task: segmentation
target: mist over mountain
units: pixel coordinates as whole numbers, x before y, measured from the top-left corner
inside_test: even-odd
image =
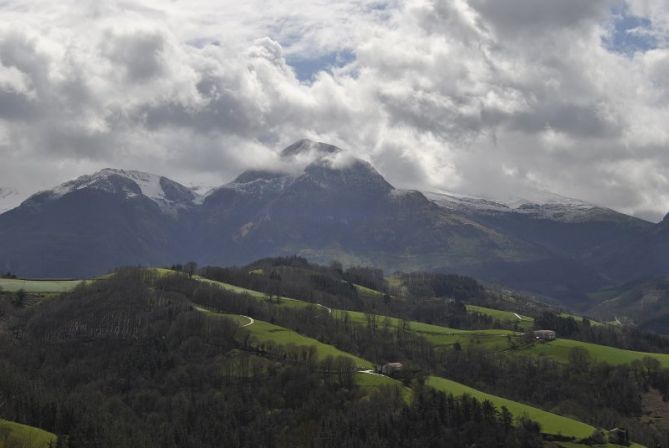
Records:
[[[669,259],[661,249],[668,228],[665,222],[657,225],[592,204],[551,194],[505,200],[395,189],[371,164],[335,146],[303,139],[281,151],[281,160],[293,170],[246,170],[233,181],[203,194],[162,176],[129,170],[106,169],[65,183],[50,190],[36,193],[16,208],[0,215],[0,268],[30,277],[81,277],[101,274],[120,265],[158,265],[194,260],[202,264],[240,264],[265,256],[299,254],[320,262],[338,260],[346,264],[374,265],[389,270],[427,270],[470,274],[492,282],[557,299],[574,306],[586,293],[639,276],[642,269],[629,269],[630,265],[643,267],[644,272],[659,272],[669,267]]]

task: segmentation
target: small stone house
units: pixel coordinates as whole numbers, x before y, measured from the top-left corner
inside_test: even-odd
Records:
[[[629,433],[626,429],[622,428],[615,428],[609,431],[609,439],[610,443],[618,444],[619,445],[628,446],[630,443],[629,437]]]
[[[403,367],[403,364],[399,362],[391,362],[383,365],[380,370],[383,375],[391,375],[394,373],[401,371]]]
[[[533,332],[535,339],[541,341],[551,341],[556,339],[556,332],[552,330],[537,330]]]

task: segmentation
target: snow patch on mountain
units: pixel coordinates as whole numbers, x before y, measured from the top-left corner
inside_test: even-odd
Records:
[[[7,187],[0,187],[0,214],[3,213],[20,205],[23,197],[16,189]]]
[[[224,189],[234,190],[241,193],[259,198],[261,198],[269,194],[275,194],[283,191],[294,182],[295,177],[288,174],[277,172],[257,170],[250,170],[243,173],[233,181],[209,192],[206,196],[209,196],[217,191]]]
[[[58,199],[77,190],[88,189],[102,190],[111,193],[122,193],[128,198],[136,197],[142,195],[154,201],[163,211],[172,213],[181,207],[196,203],[200,196],[198,193],[165,177],[149,173],[131,170],[112,169],[108,168],[91,175],[85,175],[71,181],[66,182],[49,191],[37,193],[40,195],[48,195],[50,199]],[[116,176],[132,182],[120,185],[113,180]]]
[[[486,195],[474,196],[447,192],[426,192],[425,196],[443,208],[466,213],[492,214],[501,213],[518,213],[541,219],[548,219],[562,221],[574,221],[588,219],[598,214],[609,212],[609,210],[581,200],[567,197],[544,191],[536,191],[520,196],[493,197]]]

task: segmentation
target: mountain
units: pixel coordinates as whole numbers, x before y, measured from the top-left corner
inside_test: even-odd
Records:
[[[368,163],[361,160],[342,156],[341,151],[332,146],[302,141],[281,152],[284,158],[301,157],[307,152],[316,158],[297,174],[262,171],[247,171],[232,182],[214,191],[204,199],[201,212],[203,218],[199,232],[206,242],[200,252],[207,263],[220,262],[220,254],[225,253],[237,264],[262,256],[298,253],[321,261],[339,259],[345,262],[371,264],[391,269],[444,268],[455,269],[466,264],[474,264],[487,254],[493,260],[532,250],[519,241],[513,241],[459,215],[440,208],[419,192],[397,190]]]
[[[23,276],[75,277],[97,275],[123,264],[158,265],[195,260],[202,264],[243,264],[260,257],[297,254],[323,263],[335,259],[344,263],[374,265],[390,271],[428,270],[468,274],[487,281],[552,298],[572,306],[585,302],[587,293],[620,283],[614,265],[624,270],[623,249],[630,249],[641,240],[663,239],[669,225],[659,226],[584,202],[546,193],[524,198],[497,199],[396,189],[370,164],[335,146],[303,139],[281,151],[282,165],[291,168],[290,172],[275,170],[251,170],[241,173],[235,180],[203,194],[164,177],[140,172],[109,169],[65,183],[53,189],[34,194],[19,207],[0,215],[0,269],[13,271]],[[661,256],[642,261],[646,264],[660,263]],[[630,258],[629,263],[641,263],[638,258]]]
[[[164,177],[133,171],[106,169],[89,176],[84,176],[47,191],[40,192],[30,197],[18,207],[0,215],[0,268],[26,276],[69,277],[91,276],[103,273],[116,266],[130,264],[154,264],[188,255],[185,250],[190,240],[186,231],[188,212],[196,206],[197,195],[185,187]]]
[[[669,334],[669,276],[641,279],[615,287],[609,288],[590,294],[587,311],[588,315],[608,321],[616,320],[635,325],[643,329],[664,334]]]
[[[16,189],[7,187],[0,187],[0,214],[15,207],[19,205],[20,199],[20,193]]]
[[[634,235],[634,238],[621,240],[616,244],[610,246],[601,254],[599,262],[609,271],[611,276],[616,279],[618,283],[629,281],[640,278],[663,276],[669,273],[669,220],[666,216],[663,221],[647,228],[640,234]]]
[[[510,264],[494,274],[495,279],[507,285],[555,297],[573,306],[585,299],[584,291],[593,291],[612,283],[619,283],[617,273],[610,269],[612,261],[612,248],[625,244],[629,244],[646,234],[654,227],[652,223],[583,201],[545,192],[538,192],[528,197],[497,199],[449,194],[427,193],[428,197],[440,206],[461,214],[474,221],[509,236],[522,240],[551,254],[551,257],[537,262]]]

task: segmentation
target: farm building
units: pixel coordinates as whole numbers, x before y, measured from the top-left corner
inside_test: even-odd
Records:
[[[535,339],[542,341],[551,341],[556,339],[556,332],[552,330],[537,330],[533,332]]]
[[[390,375],[397,372],[401,371],[403,367],[403,364],[399,362],[391,362],[383,365],[380,370],[382,374],[386,375]]]
[[[630,443],[628,430],[621,428],[615,428],[609,431],[609,441],[619,445],[628,446]]]

